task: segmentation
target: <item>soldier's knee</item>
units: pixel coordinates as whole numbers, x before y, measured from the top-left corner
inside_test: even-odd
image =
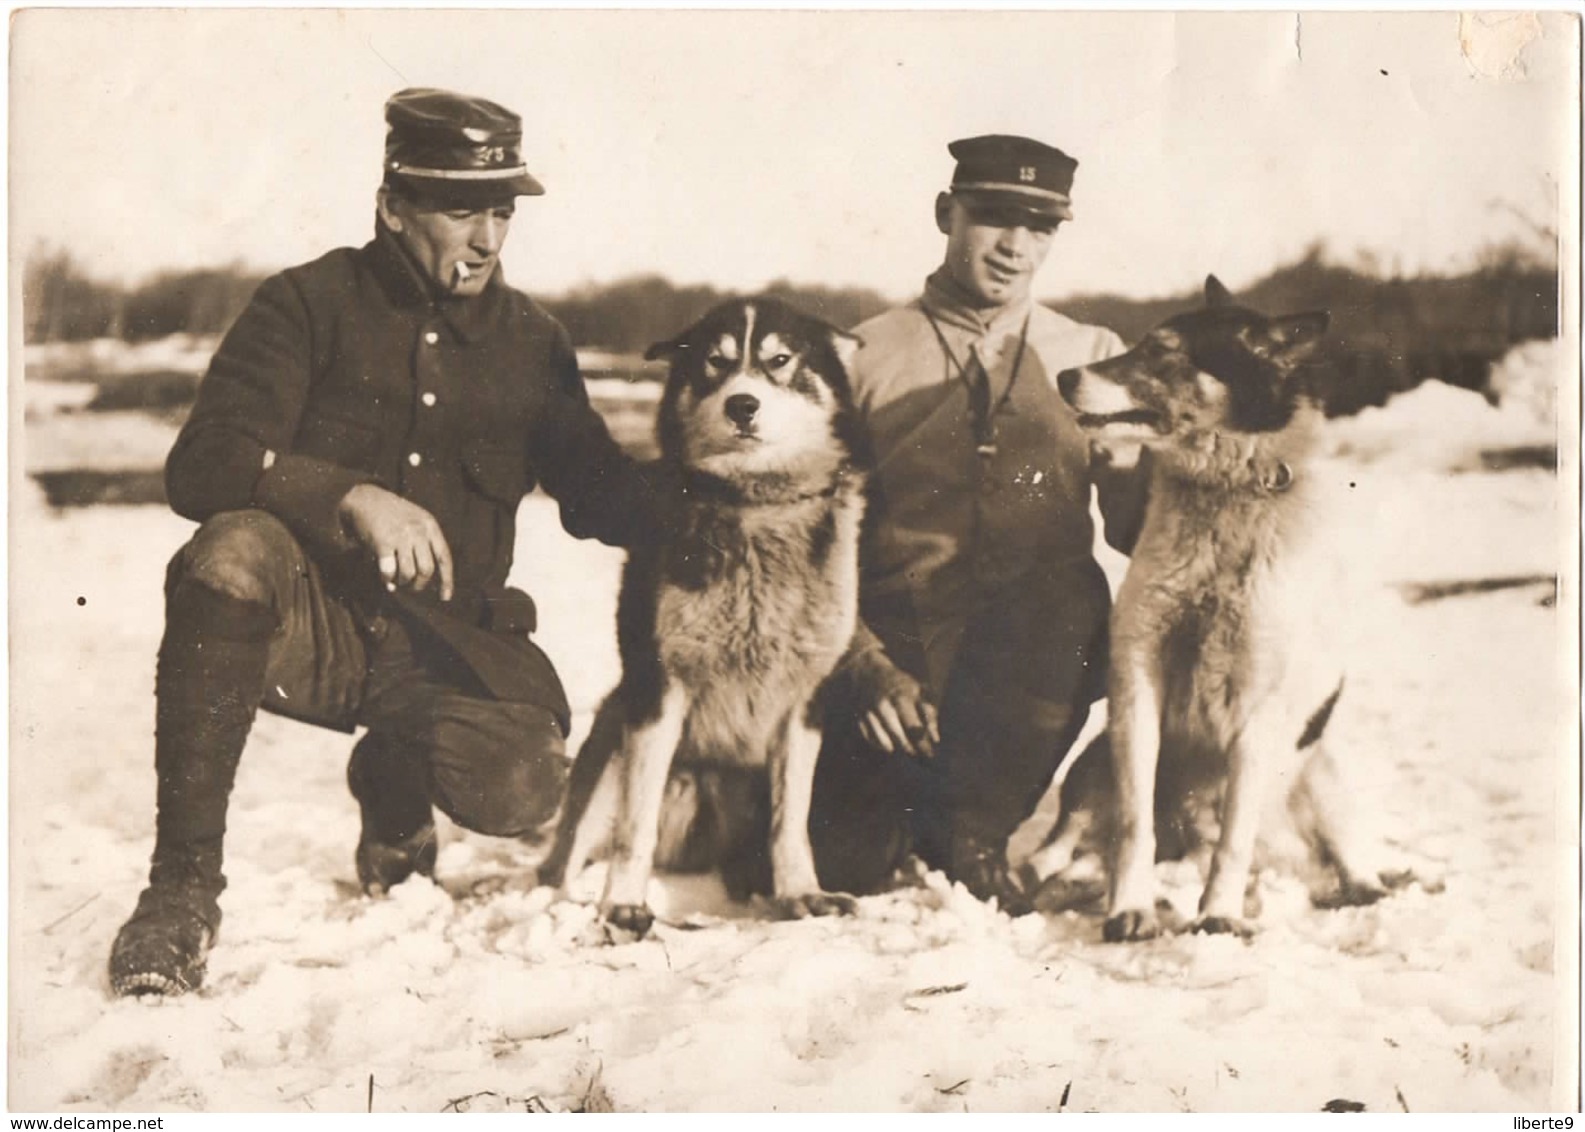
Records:
[[[490,835],[517,836],[533,831],[554,815],[565,794],[568,772],[565,742],[554,716],[548,710],[532,705],[448,695],[437,704],[430,726],[433,801],[447,816],[465,828]]]
[[[303,569],[303,552],[291,532],[275,517],[263,511],[251,510],[221,513],[206,521],[173,560],[167,590],[174,593],[179,585],[192,584],[234,600],[278,611],[282,607],[286,589]]]

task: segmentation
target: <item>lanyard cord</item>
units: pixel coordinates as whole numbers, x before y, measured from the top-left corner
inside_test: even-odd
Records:
[[[968,391],[970,403],[975,415],[975,433],[979,452],[986,456],[993,455],[996,449],[996,432],[994,418],[1008,402],[1019,375],[1027,341],[1027,334],[1031,315],[1027,314],[1022,326],[1017,349],[1008,383],[994,407],[989,404],[989,375],[983,364],[974,359],[979,366],[985,382],[983,394],[969,378],[967,366],[960,362],[951,348],[940,325],[926,306],[921,305],[921,309],[935,334],[943,353]]]

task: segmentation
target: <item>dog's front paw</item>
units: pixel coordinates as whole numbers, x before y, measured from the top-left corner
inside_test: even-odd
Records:
[[[1160,935],[1161,929],[1159,918],[1153,909],[1126,909],[1108,917],[1103,927],[1103,940],[1110,943],[1143,941],[1153,939]]]
[[[1198,934],[1233,935],[1246,940],[1253,938],[1256,933],[1254,925],[1248,921],[1237,917],[1214,915],[1205,915],[1196,920],[1191,926],[1191,930]]]
[[[652,928],[655,918],[653,913],[646,905],[618,904],[605,909],[604,916],[607,927],[616,931],[629,933],[635,941],[643,939]],[[618,939],[611,939],[611,942],[623,942]]]
[[[857,910],[857,900],[845,894],[815,891],[808,893],[773,897],[772,904],[778,919],[802,919],[815,916],[854,915]]]

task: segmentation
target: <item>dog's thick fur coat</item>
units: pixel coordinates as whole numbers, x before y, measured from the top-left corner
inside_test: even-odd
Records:
[[[630,552],[617,611],[622,681],[601,706],[576,763],[557,842],[540,873],[543,882],[560,885],[605,847],[612,858],[601,907],[609,923],[642,935],[653,922],[645,894],[652,867],[692,871],[744,856],[743,838],[764,836],[758,815],[768,769],[771,886],[777,911],[789,917],[850,911],[852,899],[820,892],[809,842],[808,819],[814,768],[820,745],[818,694],[851,642],[857,614],[859,533],[865,497],[843,355],[851,338],[772,299],[725,303],[649,356],[669,358],[670,374],[657,419],[662,458],[677,469],[682,486],[670,541]]]
[[[1335,639],[1345,557],[1325,520],[1327,486],[1308,463],[1321,413],[1302,389],[1301,363],[1319,342],[1328,321],[1324,312],[1269,319],[1242,307],[1212,277],[1207,284],[1207,307],[1169,320],[1122,356],[1059,375],[1059,389],[1097,439],[1138,441],[1148,449],[1153,470],[1147,514],[1113,610],[1109,711],[1112,805],[1104,839],[1112,845],[1107,940],[1146,939],[1159,931],[1154,888],[1157,823],[1190,792],[1221,785],[1220,829],[1196,929],[1245,933],[1244,898],[1262,812],[1280,789],[1301,830],[1338,871],[1342,901],[1368,903],[1411,876],[1386,864],[1382,845],[1363,821],[1327,729],[1345,690],[1342,650]],[[1080,821],[1079,789],[1066,790],[1063,823]],[[1058,839],[1078,833],[1059,826]]]

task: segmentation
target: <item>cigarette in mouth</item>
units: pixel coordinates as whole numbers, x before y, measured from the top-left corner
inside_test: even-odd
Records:
[[[472,273],[465,263],[459,262],[455,264],[454,270],[456,275],[456,282],[459,284],[467,282],[471,277]]]

